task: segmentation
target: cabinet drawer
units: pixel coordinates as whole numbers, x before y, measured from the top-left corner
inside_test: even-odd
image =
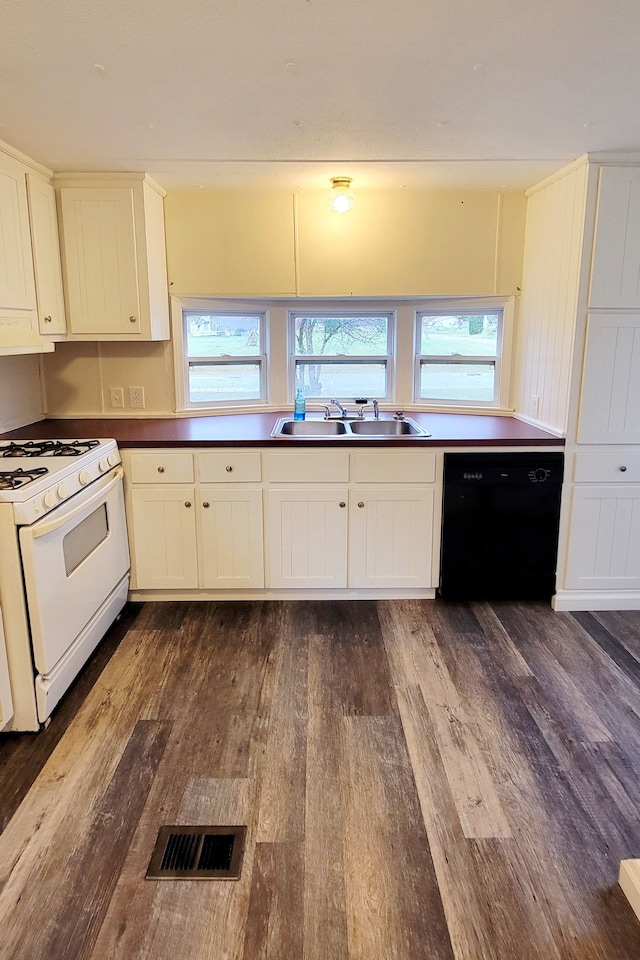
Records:
[[[171,452],[160,450],[146,453],[132,453],[130,457],[130,479],[132,483],[157,483],[194,482],[193,457],[191,453],[179,452]]]
[[[609,482],[622,483],[640,483],[640,453],[622,452],[620,453],[576,453],[574,460],[573,480],[577,482],[605,483]]]
[[[395,449],[384,451],[360,452],[351,454],[351,480],[360,483],[434,483],[436,478],[436,454],[431,452],[401,451]]]
[[[304,483],[347,482],[349,475],[349,451],[335,451],[326,449],[322,451],[282,453],[278,452],[266,454],[265,459],[265,467],[266,477],[270,482],[287,483]]]
[[[228,450],[197,454],[197,461],[198,477],[201,482],[221,483],[238,482],[252,482],[261,480],[261,456],[259,452],[237,452]]]

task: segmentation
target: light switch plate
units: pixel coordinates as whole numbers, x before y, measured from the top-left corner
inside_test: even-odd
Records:
[[[113,408],[124,408],[125,405],[124,400],[124,391],[123,387],[109,387],[110,397],[110,406]]]

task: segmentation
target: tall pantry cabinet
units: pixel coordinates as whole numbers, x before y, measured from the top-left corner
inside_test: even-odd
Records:
[[[547,424],[567,433],[567,445],[555,608],[559,610],[604,609],[640,609],[640,157],[621,164],[619,158],[588,155],[530,192],[531,219],[525,251],[520,362],[525,362],[525,354],[535,355],[534,368],[518,399],[525,411],[528,399],[555,411],[556,421]],[[552,258],[566,269],[548,265]]]

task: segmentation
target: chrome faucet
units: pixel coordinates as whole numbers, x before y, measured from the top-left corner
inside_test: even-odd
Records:
[[[364,409],[369,406],[372,406],[374,411],[374,419],[379,421],[379,405],[377,399],[367,400],[364,399],[356,401],[357,403],[361,404],[358,409],[358,417],[363,420],[364,414]]]
[[[344,406],[336,399],[331,399],[328,403],[334,405],[338,409],[340,418],[345,419],[348,417],[348,413]],[[330,419],[330,406],[325,404],[325,419]]]

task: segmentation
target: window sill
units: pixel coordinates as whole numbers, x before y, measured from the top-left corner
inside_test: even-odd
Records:
[[[386,401],[379,404],[380,412],[395,412],[400,409],[408,413],[414,412],[471,415],[504,416],[514,416],[514,408],[465,406],[461,405],[405,404],[395,403]],[[282,404],[251,404],[219,406],[208,408],[201,407],[195,408],[176,408],[175,417],[202,417],[278,412],[289,409],[293,412],[293,401],[289,401]],[[312,414],[323,413],[324,405],[319,401],[312,401],[307,404],[307,413]],[[356,408],[346,400],[345,404],[350,413]]]

